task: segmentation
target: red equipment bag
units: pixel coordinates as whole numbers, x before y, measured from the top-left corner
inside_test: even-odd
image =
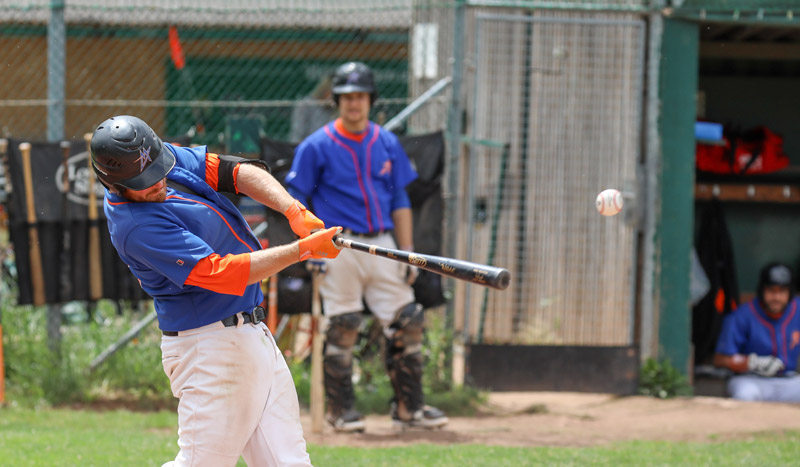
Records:
[[[774,172],[789,166],[789,159],[783,150],[783,137],[763,126],[759,126],[748,131],[733,135],[727,133],[723,138],[724,144],[716,145],[696,143],[696,165],[698,170],[721,174],[760,174]]]

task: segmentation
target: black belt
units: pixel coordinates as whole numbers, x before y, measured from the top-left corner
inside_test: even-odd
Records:
[[[343,234],[352,236],[356,236],[366,238],[374,238],[379,236],[385,233],[392,233],[393,231],[392,229],[382,230],[375,231],[367,233],[361,233],[355,232],[345,227],[342,231]]]
[[[263,307],[259,306],[255,306],[251,312],[243,312],[235,314],[221,320],[219,321],[226,327],[238,326],[238,317],[241,313],[243,324],[252,323],[257,323],[262,321],[266,318],[266,313]],[[179,331],[162,331],[163,336],[179,336]]]

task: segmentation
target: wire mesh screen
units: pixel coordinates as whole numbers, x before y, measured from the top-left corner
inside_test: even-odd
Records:
[[[463,184],[463,239],[473,260],[503,265],[512,272],[512,285],[503,293],[468,287],[459,296],[465,311],[463,327],[479,340],[533,344],[623,345],[632,343],[635,241],[635,211],[632,201],[622,214],[608,218],[598,215],[594,205],[595,195],[607,187],[634,194],[640,141],[640,116],[645,42],[643,21],[633,17],[538,12],[518,16],[477,13],[472,21],[474,73],[470,75],[469,140]]]
[[[281,1],[209,0],[196,2],[91,0],[49,1],[0,0],[0,45],[2,49],[3,76],[0,91],[0,134],[7,137],[50,140],[81,136],[110,115],[128,113],[142,117],[168,139],[194,144],[207,144],[220,151],[249,153],[258,151],[258,137],[297,141],[335,111],[327,92],[326,79],[338,65],[351,60],[363,61],[373,68],[380,94],[370,117],[381,124],[408,104],[410,95],[416,95],[450,71],[440,66],[410,74],[414,15],[424,18],[437,8],[424,5],[414,7],[411,0]],[[421,133],[441,128],[445,102],[439,99],[439,115],[413,121]],[[447,45],[446,37],[420,41],[421,45],[436,43],[434,51],[427,54],[436,64],[436,52]],[[305,106],[316,110],[303,112]]]

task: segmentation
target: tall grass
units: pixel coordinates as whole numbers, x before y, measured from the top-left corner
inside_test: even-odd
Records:
[[[90,316],[83,304],[71,303],[64,307],[65,319],[61,327],[61,343],[49,342],[47,334],[47,307],[15,306],[11,304],[13,293],[4,293],[1,298],[3,309],[2,317],[8,399],[25,406],[113,402],[140,409],[172,407],[176,404],[161,365],[160,344],[161,335],[155,323],[147,327],[134,339],[110,357],[93,372],[88,371],[92,360],[129,330],[145,313],[130,308],[121,313],[112,301],[100,300]],[[428,335],[425,348],[426,358],[423,381],[428,403],[438,406],[452,415],[471,414],[486,396],[474,388],[455,388],[451,386],[445,356],[449,352],[450,332],[445,330],[441,314],[428,313]],[[378,331],[378,339],[365,332],[357,349],[357,408],[365,413],[387,413],[393,393],[384,365],[382,351],[383,339]],[[309,401],[310,361],[290,364],[301,404]]]
[[[167,380],[162,370],[159,345],[160,335],[156,326],[148,327],[136,338],[112,356],[94,372],[89,371],[91,361],[127,331],[141,315],[136,313],[118,314],[111,303],[101,301],[90,319],[61,325],[61,343],[49,342],[47,334],[47,307],[18,306],[5,308],[3,314],[4,348],[8,397],[20,403],[30,405],[45,403],[54,405],[77,402],[88,402],[98,399],[124,399],[144,405],[155,404],[162,406],[172,399]]]

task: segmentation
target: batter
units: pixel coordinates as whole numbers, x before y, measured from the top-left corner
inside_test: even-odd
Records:
[[[261,281],[296,262],[311,258],[335,258],[339,251],[331,239],[341,228],[325,229],[322,221],[292,198],[258,161],[208,153],[205,147],[185,148],[163,143],[151,128],[139,118],[125,115],[110,118],[97,127],[90,142],[94,171],[107,189],[104,205],[113,246],[153,300],[163,335],[161,347],[163,368],[170,381],[173,394],[178,398],[178,455],[167,466],[234,466],[241,455],[249,465],[290,466],[311,465],[299,419],[298,398],[289,370],[263,320]],[[302,238],[296,242],[263,250],[237,208],[221,192],[243,194],[286,215],[294,232]]]

